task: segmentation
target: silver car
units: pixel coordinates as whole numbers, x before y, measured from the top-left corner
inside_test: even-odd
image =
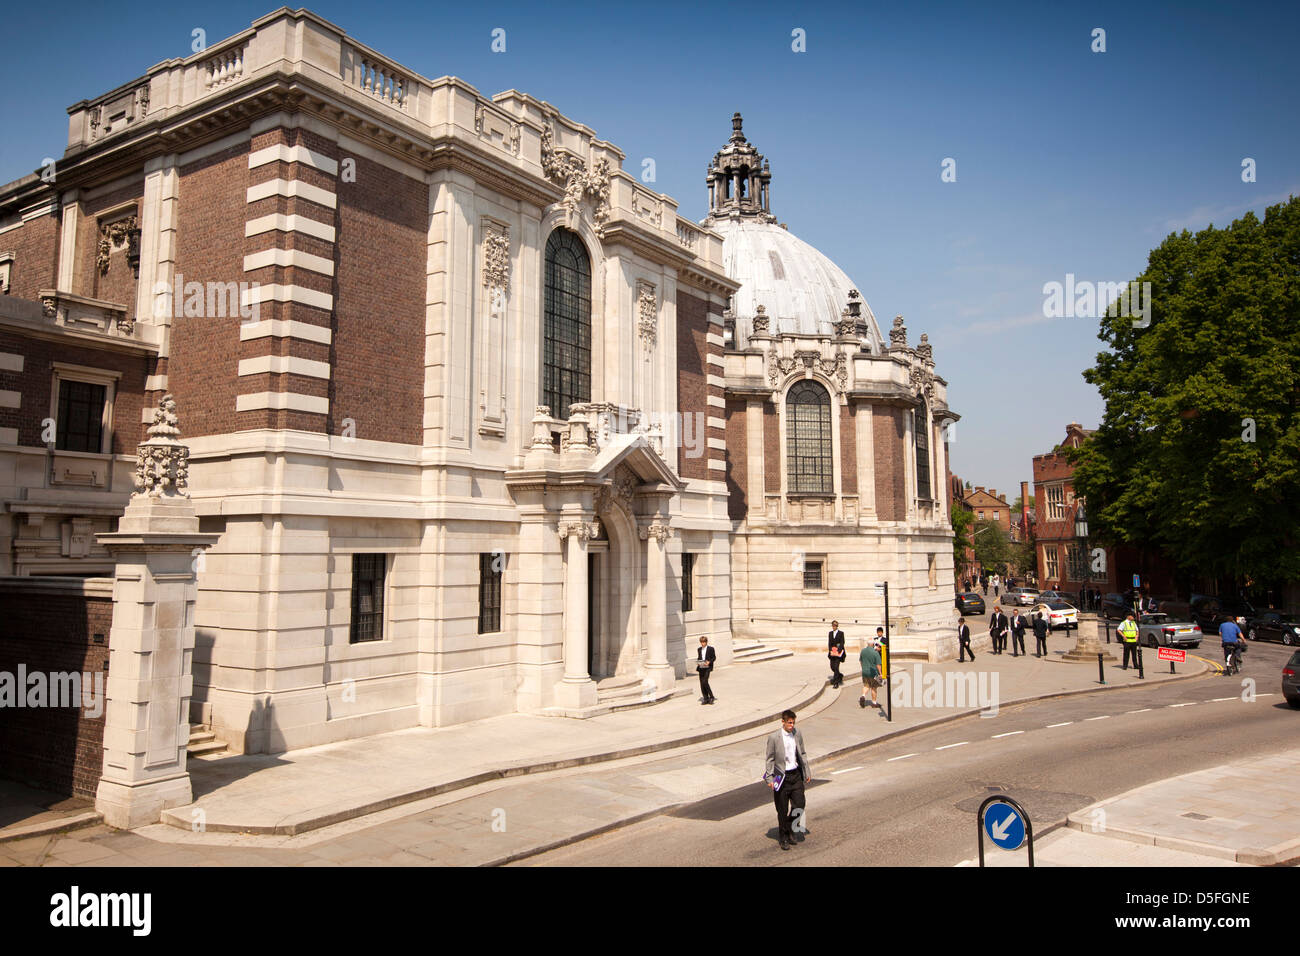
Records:
[[[1195,648],[1200,646],[1203,634],[1198,624],[1187,622],[1173,622],[1165,613],[1143,613],[1138,620],[1139,641],[1142,645],[1153,648],[1162,646]]]
[[[1030,607],[1040,602],[1039,591],[1033,588],[1021,587],[1009,589],[1005,592],[1004,599],[1006,603],[1013,603],[1019,606],[1026,607]]]

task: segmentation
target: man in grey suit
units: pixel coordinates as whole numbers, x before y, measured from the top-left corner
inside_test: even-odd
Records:
[[[773,789],[778,818],[780,850],[787,851],[794,842],[801,842],[809,831],[805,824],[805,785],[811,778],[810,767],[807,760],[801,732],[795,728],[796,714],[787,709],[781,716],[781,728],[767,737],[766,760],[766,773],[769,787]],[[778,771],[785,774],[781,787],[777,790],[772,775]]]

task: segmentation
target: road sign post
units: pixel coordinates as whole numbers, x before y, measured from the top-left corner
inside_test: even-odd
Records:
[[[885,618],[885,638],[883,644],[883,661],[886,665],[885,672],[886,712],[887,722],[892,722],[892,670],[888,665],[888,660],[890,641],[889,601],[888,592],[888,581],[882,582],[883,587]]]
[[[1159,660],[1168,660],[1170,664],[1170,674],[1176,674],[1175,663],[1186,663],[1186,653],[1184,650],[1167,647],[1159,647],[1157,656]]]
[[[989,797],[982,802],[977,813],[977,825],[979,865],[984,866],[984,841],[986,832],[995,846],[1013,852],[1028,842],[1028,864],[1031,869],[1034,865],[1032,824],[1028,815],[1017,801],[1005,795],[998,794]]]

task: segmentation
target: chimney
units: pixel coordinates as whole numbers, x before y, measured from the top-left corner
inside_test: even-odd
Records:
[[[984,492],[985,490],[983,486],[975,486],[975,491],[978,492]]]
[[[995,488],[990,488],[989,493],[992,497],[997,498],[997,492]]]
[[[1029,483],[1023,480],[1020,484],[1021,492],[1022,508],[1027,509],[1028,507],[1028,500],[1030,496],[1029,491]]]

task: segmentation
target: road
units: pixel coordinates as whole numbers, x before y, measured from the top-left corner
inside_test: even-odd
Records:
[[[1026,807],[1039,833],[1084,806],[1158,780],[1257,754],[1271,754],[1294,747],[1300,716],[1280,695],[1278,674],[1291,649],[1255,643],[1250,649],[1245,677],[1256,677],[1258,697],[1247,703],[1238,680],[1216,676],[1156,687],[1045,701],[1005,708],[994,720],[973,717],[851,752],[826,765],[813,767],[814,781],[808,791],[807,840],[786,853],[777,848],[775,814],[769,794],[759,786],[738,790],[678,809],[672,813],[522,861],[518,865],[682,865],[837,865],[950,866],[975,855],[975,811],[985,796],[1002,789]]]

